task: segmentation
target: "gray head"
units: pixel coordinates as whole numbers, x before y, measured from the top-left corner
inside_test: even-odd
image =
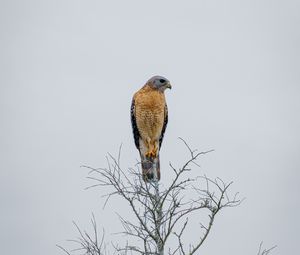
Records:
[[[157,89],[163,92],[164,90],[168,88],[171,89],[172,87],[169,81],[169,80],[164,77],[160,76],[154,76],[148,80],[147,83],[147,84],[151,86],[152,88]]]

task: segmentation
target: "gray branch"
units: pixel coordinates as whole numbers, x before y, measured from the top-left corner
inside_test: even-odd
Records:
[[[168,255],[174,254],[191,255],[196,253],[200,248],[208,237],[213,225],[215,219],[222,209],[237,206],[243,201],[237,198],[238,194],[230,195],[229,191],[233,182],[227,184],[219,178],[211,179],[205,176],[197,176],[191,179],[192,166],[198,166],[197,160],[202,156],[212,151],[199,152],[192,150],[184,140],[180,138],[186,147],[189,153],[189,157],[181,167],[175,168],[171,163],[170,166],[173,171],[173,178],[169,186],[163,187],[156,181],[144,183],[139,166],[139,165],[126,171],[121,168],[120,163],[121,147],[116,159],[109,153],[107,157],[107,167],[103,168],[93,168],[89,166],[82,166],[90,170],[88,178],[94,182],[89,188],[99,187],[106,191],[104,207],[113,197],[118,197],[126,201],[135,216],[136,221],[129,221],[118,214],[123,230],[119,233],[129,237],[132,244],[128,242],[123,247],[118,245],[113,244],[113,248],[117,254],[144,254],[163,255],[172,234],[177,239],[177,246],[168,249]],[[71,240],[79,245],[77,249],[70,252],[60,246],[59,247],[67,254],[78,251],[88,255],[100,255],[107,254],[107,246],[104,241],[104,231],[101,238],[98,237],[95,218],[93,216],[92,223],[94,230],[93,236],[87,234],[87,232],[82,232],[76,224],[75,225],[79,233],[79,239]],[[207,223],[200,223],[202,232],[195,244],[185,243],[187,228],[189,223],[189,219],[197,214],[200,215],[207,215],[209,219]],[[272,249],[261,251],[261,247],[258,255],[267,255]],[[190,196],[184,196],[188,192]]]

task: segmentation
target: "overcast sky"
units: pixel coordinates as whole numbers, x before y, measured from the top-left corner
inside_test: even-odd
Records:
[[[132,138],[129,114],[132,95],[153,75],[163,75],[171,81],[174,88],[166,93],[169,110],[169,123],[161,152],[162,182],[172,177],[168,162],[179,165],[188,157],[177,137],[184,137],[192,147],[202,150],[216,149],[201,159],[199,173],[234,182],[233,191],[239,191],[246,199],[240,207],[223,211],[215,222],[213,231],[199,253],[210,255],[224,254],[241,255],[256,255],[259,243],[263,240],[266,247],[279,246],[272,254],[296,254],[299,249],[300,216],[300,153],[300,2],[272,0],[182,1],[143,1],[139,0],[115,1],[86,0],[82,1],[0,0],[0,163],[0,237],[1,255],[53,255],[62,253],[55,246],[77,236],[71,220],[75,220],[82,228],[89,229],[89,219],[94,211],[100,228],[105,226],[108,240],[119,238],[110,234],[122,229],[114,212],[123,212],[126,216],[127,206],[114,202],[102,211],[101,190],[83,190],[92,183],[86,179],[87,171],[79,166],[85,164],[96,167],[105,166],[105,154],[117,152],[119,145],[123,142],[122,165],[125,169],[133,165],[138,157]]]

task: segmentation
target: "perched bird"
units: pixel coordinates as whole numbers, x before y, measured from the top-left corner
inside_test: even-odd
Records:
[[[160,180],[160,168],[159,153],[166,128],[168,120],[168,111],[164,93],[166,89],[171,87],[170,81],[161,76],[154,76],[146,82],[144,86],[134,94],[131,106],[131,120],[135,144],[140,153],[142,170],[142,174],[144,181]]]

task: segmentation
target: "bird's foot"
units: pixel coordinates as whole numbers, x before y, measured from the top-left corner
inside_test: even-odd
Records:
[[[151,159],[152,157],[152,152],[150,151],[145,154],[145,155],[147,159]]]
[[[157,152],[159,151],[155,148],[151,151],[147,152],[145,156],[148,158],[152,158],[153,159],[157,157]]]
[[[156,158],[158,154],[158,148],[156,147],[152,150],[152,154],[153,158]]]

